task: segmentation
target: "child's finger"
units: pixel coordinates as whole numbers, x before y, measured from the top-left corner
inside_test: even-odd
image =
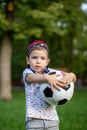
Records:
[[[54,92],[54,89],[52,85],[51,88],[52,92]]]

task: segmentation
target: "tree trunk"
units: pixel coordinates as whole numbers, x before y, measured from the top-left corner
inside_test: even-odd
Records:
[[[0,49],[0,93],[1,91],[1,47]]]
[[[2,44],[1,53],[1,94],[0,95],[1,99],[9,100],[12,98],[11,87],[12,89],[11,84],[11,54],[12,52],[11,39],[9,36],[8,34],[7,36],[7,31],[4,35]]]

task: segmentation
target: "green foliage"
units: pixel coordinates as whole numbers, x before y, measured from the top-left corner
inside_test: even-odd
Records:
[[[5,15],[0,12],[0,26],[1,30],[5,30],[9,23],[7,23],[9,22],[5,20]]]

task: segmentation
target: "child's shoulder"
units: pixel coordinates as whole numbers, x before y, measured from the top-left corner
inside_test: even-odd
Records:
[[[30,68],[26,68],[23,70],[23,74],[28,73],[32,73],[31,69]]]

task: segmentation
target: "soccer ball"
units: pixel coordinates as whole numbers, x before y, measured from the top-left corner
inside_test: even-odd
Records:
[[[52,91],[50,85],[48,83],[44,83],[40,85],[40,95],[43,100],[48,103],[48,104],[57,106],[58,105],[62,105],[70,101],[73,96],[74,90],[74,84],[72,81],[69,85],[62,87],[60,91],[58,89],[54,88],[54,91]]]

